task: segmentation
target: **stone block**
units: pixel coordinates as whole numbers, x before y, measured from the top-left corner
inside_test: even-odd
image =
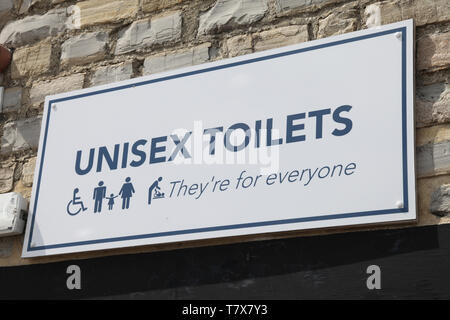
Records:
[[[69,39],[62,44],[62,48],[61,61],[63,65],[74,64],[84,64],[103,59],[106,53],[106,48],[109,38],[108,33],[100,31],[96,32],[88,33],[73,37]]]
[[[13,55],[11,65],[11,76],[13,79],[17,79],[28,76],[41,75],[49,72],[51,64],[52,50],[52,44],[48,41],[44,41],[29,47],[22,47],[16,50]]]
[[[21,179],[23,184],[27,187],[31,187],[33,183],[35,169],[36,163],[36,157],[29,159],[23,166]]]
[[[7,88],[4,93],[4,97],[3,101],[2,112],[11,112],[16,111],[21,107],[22,99],[22,93],[23,91],[21,87],[14,87],[12,88]]]
[[[250,35],[239,35],[231,38],[226,41],[226,47],[225,49],[227,53],[228,57],[233,57],[252,53],[253,51],[253,37]]]
[[[0,170],[0,193],[4,193],[9,192],[11,191],[13,187],[15,166],[10,166],[8,167],[1,167]]]
[[[0,43],[5,44],[9,44],[15,47],[23,46],[27,44],[31,44],[48,37],[57,35],[72,27],[69,25],[69,14],[67,9],[63,8],[52,10],[43,15],[38,15],[28,16],[22,19],[13,21],[9,23],[1,30],[0,37]]]
[[[418,39],[417,40],[417,69],[420,70],[433,69],[437,69],[446,67],[450,66],[450,31],[445,33],[437,33],[426,35]]]
[[[129,27],[119,33],[119,38],[117,42],[115,53],[117,55],[130,52],[142,48],[148,47],[157,44],[162,44],[167,42],[178,41],[181,37],[181,26],[182,22],[181,17],[181,12],[177,11],[162,16],[136,21],[132,23]]]
[[[45,81],[34,83],[30,91],[30,102],[35,105],[38,104],[43,103],[46,96],[61,93],[84,88],[83,87],[84,81],[84,74],[76,74],[65,77],[58,78],[50,81]]]
[[[282,27],[271,30],[265,31],[254,35],[254,50],[259,51],[266,50],[299,43],[303,42],[308,41],[308,30],[306,25],[299,26],[290,26]]]
[[[210,58],[209,54],[210,44],[208,43],[203,45],[183,51],[161,55],[149,57],[145,60],[144,65],[144,75],[161,72],[173,69],[205,63]]]
[[[417,126],[421,127],[433,124],[438,124],[448,122],[450,121],[450,84],[446,83],[439,83],[431,85],[417,88],[416,97],[416,107],[415,105]]]
[[[41,116],[30,118],[23,120],[19,120],[7,123],[5,125],[3,129],[3,135],[1,141],[1,145],[0,154],[7,154],[13,152],[21,151],[32,148],[35,149],[38,147],[40,130],[41,128]]]
[[[80,28],[99,24],[110,23],[116,23],[125,19],[135,17],[139,10],[139,0],[89,0],[76,3],[71,9],[74,15],[74,25]]]
[[[357,29],[357,18],[359,14],[359,10],[353,4],[345,5],[337,10],[332,11],[328,16],[324,18],[319,20],[318,38],[322,38],[327,37],[334,35],[342,34],[354,31]]]
[[[94,86],[106,84],[120,81],[129,79],[133,76],[133,72],[132,61],[127,62],[116,65],[101,67],[96,70],[92,78],[91,83]]]
[[[425,177],[440,174],[446,173],[450,172],[450,141],[443,141],[443,142],[432,144],[428,144],[418,147],[417,148],[416,159],[417,157],[417,172],[419,177]]]
[[[243,25],[248,25],[258,21],[263,18],[268,11],[268,0],[218,0],[214,6],[208,11],[200,16],[200,18],[198,34],[206,34],[214,32],[227,26],[229,27]]]
[[[430,207],[430,212],[438,216],[447,216],[450,212],[450,185],[446,184],[441,186],[434,191],[431,196]]]
[[[366,7],[365,14],[365,23],[368,27],[372,27],[410,19],[414,19],[416,25],[420,26],[433,23],[450,21],[450,1],[446,0],[396,0],[394,1],[383,1],[372,4]]]

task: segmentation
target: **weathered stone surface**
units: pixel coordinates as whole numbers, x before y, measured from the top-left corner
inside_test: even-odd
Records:
[[[24,186],[31,187],[33,183],[34,174],[36,163],[36,157],[29,159],[23,166],[22,171],[22,175],[21,179]]]
[[[300,8],[309,6],[313,5],[317,5],[329,2],[338,2],[335,0],[276,0],[277,2],[277,7],[279,11],[283,11],[287,10]]]
[[[14,5],[14,4],[13,0],[1,0],[0,3],[0,19],[3,19],[12,9]],[[2,25],[1,21],[0,20],[0,25]]]
[[[421,226],[430,225],[435,225],[443,223],[450,223],[450,216],[444,217],[435,216],[437,215],[431,213],[430,209],[430,205],[432,201],[432,194],[439,188],[443,185],[450,184],[450,177],[447,175],[439,175],[441,176],[436,176],[425,179],[418,179],[416,185],[418,197],[418,203],[417,210],[418,208],[419,221]]]
[[[14,175],[15,166],[13,165],[14,166],[5,167],[1,167],[0,170],[0,193],[5,193],[11,191],[13,187]]]
[[[288,26],[262,32],[253,36],[254,40],[254,50],[259,51],[271,49],[303,42],[308,41],[308,31],[306,25],[299,26]]]
[[[450,2],[447,0],[397,0],[395,1],[385,1],[376,3],[368,6],[365,11],[366,26],[372,27],[413,18],[417,26],[439,22],[450,21]]]
[[[268,0],[218,0],[214,6],[214,7],[199,17],[200,18],[198,34],[205,34],[213,32],[226,26],[241,25],[247,25],[258,21],[264,17],[268,10]]]
[[[42,0],[22,0],[19,10],[19,14],[24,14],[28,12],[33,5],[40,2]]]
[[[51,43],[47,41],[44,41],[30,47],[23,47],[18,49],[14,52],[12,61],[11,66],[11,75],[13,79],[16,79],[27,76],[40,75],[49,71],[51,64],[52,47]]]
[[[129,61],[124,63],[116,65],[108,66],[97,69],[92,78],[91,82],[93,86],[105,84],[130,79],[133,74],[133,70],[132,63],[133,62]]]
[[[36,42],[50,36],[54,36],[64,31],[70,27],[68,23],[68,12],[64,7],[59,9],[52,10],[43,15],[28,16],[23,19],[14,21],[6,25],[2,30],[0,34],[0,43],[6,44],[10,44],[17,47]]]
[[[147,47],[156,44],[161,44],[167,42],[180,40],[181,34],[181,26],[182,22],[181,17],[181,12],[177,11],[178,12],[173,12],[166,15],[137,21],[132,23],[131,26],[119,33],[115,54],[121,54],[133,51],[137,49]]]
[[[1,145],[0,154],[6,154],[12,152],[20,151],[32,148],[37,148],[38,144],[41,125],[41,116],[32,118],[6,123],[3,129],[3,135],[1,141]]]
[[[450,185],[446,184],[441,186],[433,192],[431,196],[430,207],[430,212],[438,216],[445,216],[449,214],[450,212]]]
[[[14,187],[12,191],[15,192],[20,193],[23,197],[29,201],[30,201],[31,197],[32,189],[33,188],[24,186],[21,180],[15,182]]]
[[[0,3],[0,14],[5,11],[8,11],[12,9],[14,5],[14,4],[13,0],[2,0]]]
[[[0,239],[0,258],[4,258],[3,259],[7,258],[11,256],[13,252],[14,242],[14,238],[12,237],[3,237],[1,238]]]
[[[450,171],[450,141],[444,141],[439,143],[433,144],[428,144],[418,147],[417,148],[417,172],[419,177],[432,176],[432,175],[446,173]]]
[[[66,41],[62,44],[62,48],[61,61],[63,65],[72,64],[83,64],[95,61],[102,59],[105,55],[106,51],[106,47],[109,39],[108,33],[99,31],[101,32],[96,32],[83,34],[73,37]]]
[[[211,45],[208,43],[200,46],[179,52],[172,53],[168,54],[149,57],[145,60],[144,65],[144,75],[149,74],[156,73],[178,68],[200,64],[205,62],[209,60],[210,56],[209,51]]]
[[[17,111],[21,106],[22,98],[22,88],[20,87],[12,87],[14,88],[9,88],[5,90],[4,94],[4,98],[3,102],[2,111],[5,112]]]
[[[226,50],[228,56],[231,57],[238,56],[251,53],[253,52],[253,42],[252,44],[253,39],[251,35],[238,35],[227,40],[226,42],[226,46],[225,50]]]
[[[81,28],[92,25],[108,23],[115,23],[127,18],[131,18],[135,17],[139,9],[139,0],[89,0],[80,2],[71,7],[74,17],[74,25]]]
[[[334,35],[343,34],[349,32],[355,31],[357,27],[357,17],[359,13],[357,8],[353,4],[343,6],[339,11],[332,11],[328,16],[324,18],[319,20],[318,38],[322,38]]]
[[[372,4],[367,6],[364,12],[365,24],[368,28],[371,28],[382,25],[381,10],[380,6],[377,2],[377,4]]]
[[[432,124],[444,123],[450,121],[450,84],[442,83],[417,88],[416,103],[416,114],[417,126],[421,127]]]
[[[450,66],[450,31],[445,33],[438,33],[427,35],[422,37],[417,40],[417,66],[418,70],[422,70],[432,68],[440,68]]]
[[[143,0],[142,5],[142,10],[145,12],[152,12],[158,10],[164,9],[181,3],[187,1],[185,0]]]
[[[428,127],[420,128],[416,130],[416,146],[421,146],[432,143],[438,143],[448,141],[450,141],[450,123],[440,125],[436,125]]]
[[[0,3],[0,28],[7,23],[8,20],[11,16],[11,14],[14,4],[13,0],[1,0]]]
[[[233,37],[227,40],[225,48],[227,55],[231,57],[250,53],[254,51],[262,51],[303,42],[308,41],[309,37],[308,33],[308,29],[306,25],[293,25],[291,26],[287,26],[261,32],[250,35],[241,35]]]
[[[30,102],[33,104],[39,104],[43,102],[46,96],[61,93],[79,89],[83,88],[84,80],[84,74],[74,74],[74,75],[63,77],[49,81],[46,81],[34,83],[30,91]]]

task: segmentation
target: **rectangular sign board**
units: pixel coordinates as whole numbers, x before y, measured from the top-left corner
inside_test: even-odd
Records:
[[[416,220],[413,99],[414,95],[414,23],[410,20],[374,29],[361,31],[282,48],[53,96],[46,98],[33,190],[23,252],[23,257],[28,257],[151,244],[319,228]]]

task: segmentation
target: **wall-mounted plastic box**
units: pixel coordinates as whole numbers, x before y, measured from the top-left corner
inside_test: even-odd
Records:
[[[12,192],[5,194],[0,194],[0,237],[9,236],[23,233],[28,208],[28,204],[27,200],[22,197],[19,193]]]

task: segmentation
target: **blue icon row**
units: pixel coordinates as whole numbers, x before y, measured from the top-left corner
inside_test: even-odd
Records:
[[[94,209],[93,213],[100,213],[102,210],[104,200],[107,199],[108,210],[113,210],[115,202],[115,198],[121,196],[122,202],[122,211],[130,208],[130,201],[136,191],[135,190],[130,177],[127,177],[120,190],[117,195],[111,194],[107,197],[107,187],[105,186],[103,181],[99,181],[98,186],[95,187],[93,191]],[[78,196],[79,188],[75,188],[73,191],[73,197],[67,205],[66,210],[68,214],[73,216],[85,211],[88,209],[82,201],[80,196]],[[159,184],[162,180],[162,177],[158,177],[148,189],[148,205],[151,205],[153,199],[160,199],[165,197],[164,193],[161,190]]]

